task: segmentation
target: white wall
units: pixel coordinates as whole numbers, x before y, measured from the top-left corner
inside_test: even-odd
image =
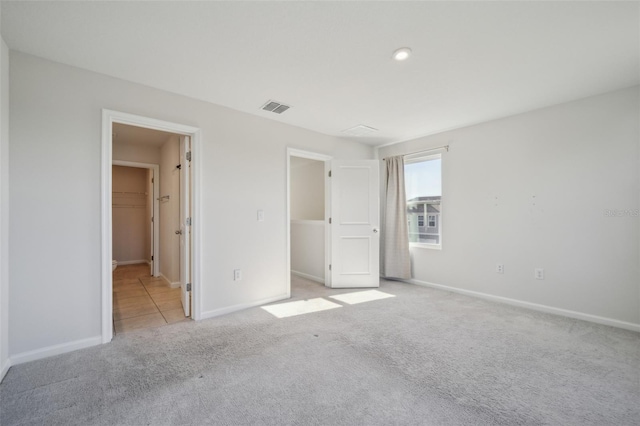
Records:
[[[324,176],[324,162],[320,161],[297,157],[291,157],[290,188],[291,193],[290,198],[291,220],[323,220],[325,215],[324,192],[325,181]]]
[[[0,382],[9,367],[9,255],[8,251],[9,245],[9,50],[4,41],[0,37]]]
[[[10,355],[93,338],[101,334],[101,271],[100,184],[101,108],[107,108],[202,128],[201,226],[202,282],[201,306],[205,316],[215,315],[230,309],[285,295],[288,272],[286,265],[286,147],[292,147],[347,159],[372,158],[372,149],[364,145],[339,139],[192,99],[11,51],[11,136],[10,153],[11,251],[10,292]],[[233,281],[233,269],[243,269],[243,281]],[[38,259],[39,268],[33,268],[34,250],[45,254]],[[257,209],[265,210],[265,222],[256,222]],[[69,258],[75,261],[74,274],[68,274]]]
[[[316,281],[324,282],[325,278],[325,223],[321,220],[291,220],[291,268],[292,272]]]
[[[149,145],[149,146],[138,144],[130,144],[118,142],[114,142],[112,145],[112,156],[113,160],[117,160],[155,164],[160,164],[160,150],[158,147]]]
[[[379,149],[379,158],[450,144],[450,152],[443,154],[443,251],[412,248],[414,278],[419,280],[640,325],[639,218],[635,216],[606,217],[606,210],[635,211],[639,208],[639,104],[638,87],[606,94],[386,147]],[[538,267],[545,268],[545,280],[534,280],[534,269]],[[504,274],[494,273],[496,263],[504,263]]]
[[[171,284],[180,282],[180,235],[176,235],[175,231],[180,229],[180,218],[179,214],[180,200],[180,170],[176,167],[180,162],[180,143],[178,135],[174,135],[169,138],[160,149],[160,196],[169,195],[169,199],[160,201],[160,272]]]
[[[147,169],[119,166],[112,166],[112,206],[112,243],[113,257],[119,264],[134,263],[141,263],[148,260],[148,249],[151,236],[148,218]]]

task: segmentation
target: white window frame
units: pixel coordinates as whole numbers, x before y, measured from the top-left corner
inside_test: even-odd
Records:
[[[410,248],[420,248],[429,249],[442,250],[443,237],[442,232],[442,209],[444,196],[441,195],[440,203],[441,209],[441,213],[438,215],[440,219],[435,221],[438,229],[439,243],[437,244],[414,242],[410,242]],[[404,162],[405,166],[408,164],[416,163],[438,159],[441,159],[441,182],[442,180],[442,173],[443,157],[441,153],[425,155],[423,154],[411,155],[404,156]],[[425,212],[427,219],[429,215]]]

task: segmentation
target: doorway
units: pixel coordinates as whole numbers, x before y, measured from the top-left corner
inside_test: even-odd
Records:
[[[379,287],[379,252],[380,238],[379,171],[380,165],[378,160],[334,160],[328,156],[311,152],[287,148],[287,242],[287,295],[291,298],[292,254],[292,205],[292,166],[306,163],[297,159],[318,161],[323,163],[324,171],[324,257],[324,286],[332,288],[356,288]],[[319,277],[315,281],[323,281]]]
[[[330,211],[330,186],[327,181],[331,157],[321,154],[288,148],[287,153],[287,253],[287,286],[288,296],[291,297],[291,280],[293,275],[296,279],[301,279],[331,287],[331,277],[329,273],[330,251],[328,222]]]
[[[145,263],[149,264],[149,275],[156,277],[160,274],[160,258],[159,254],[160,246],[160,221],[155,219],[159,214],[159,180],[159,164],[145,163],[121,160],[113,160],[112,175],[112,207],[113,257],[118,266]]]
[[[150,323],[154,325],[154,318],[167,323],[186,318],[200,319],[199,293],[199,244],[198,231],[199,187],[198,149],[200,142],[200,132],[197,128],[114,111],[103,110],[102,161],[102,287],[103,296],[102,317],[102,339],[104,344],[113,339],[115,317],[131,315],[132,306],[138,303]],[[112,209],[117,198],[115,192],[130,192],[129,197],[148,197],[151,190],[153,209],[146,227],[153,237],[149,249],[151,267],[136,262],[118,266],[112,274],[112,263],[114,252],[114,215]],[[146,163],[122,160],[124,151],[114,143],[119,131],[130,131],[164,133],[170,136],[163,144],[166,156]],[[116,191],[114,185],[114,172],[113,166],[147,166],[146,177],[152,181],[148,191]],[[144,154],[145,149],[135,149],[134,157]],[[123,298],[115,295],[118,291],[128,292]],[[141,201],[131,200],[130,206],[137,206]]]

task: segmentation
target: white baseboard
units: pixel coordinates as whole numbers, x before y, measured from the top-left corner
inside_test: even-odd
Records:
[[[161,278],[166,282],[168,286],[169,286],[172,288],[177,288],[181,287],[181,282],[172,282],[165,276],[161,273],[159,275],[160,279]]]
[[[148,263],[148,261],[146,260],[130,260],[128,261],[119,261],[117,262],[119,266],[122,265],[142,264]]]
[[[538,311],[596,323],[625,329],[637,332],[640,332],[640,324],[631,323],[614,319],[548,306],[484,293],[431,283],[414,279],[402,281],[412,284],[429,287],[492,301],[530,309]]]
[[[70,342],[51,346],[10,356],[10,363],[12,366],[61,354],[98,345],[102,344],[102,335]]]
[[[0,369],[0,384],[11,366],[11,360],[9,359],[7,359]]]
[[[325,284],[325,279],[320,277],[293,270],[290,272],[294,275],[317,282],[324,284]]]
[[[219,316],[242,310],[249,308],[266,304],[282,300],[285,300],[291,298],[285,294],[269,298],[260,300],[252,302],[235,305],[210,311],[203,312],[200,317],[201,320]]]

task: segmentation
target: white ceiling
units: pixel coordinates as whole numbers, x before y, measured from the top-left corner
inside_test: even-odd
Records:
[[[640,75],[639,2],[220,2],[2,2],[2,34],[9,48],[195,98],[342,138],[341,131],[362,124],[379,129],[378,133],[355,139],[374,145],[406,140],[638,84]],[[259,109],[269,98],[293,106],[281,116]],[[391,52],[402,46],[411,46],[414,55],[404,63],[391,60]]]
[[[113,123],[113,143],[132,145],[146,145],[159,148],[174,134],[157,130],[139,127],[118,123]]]

